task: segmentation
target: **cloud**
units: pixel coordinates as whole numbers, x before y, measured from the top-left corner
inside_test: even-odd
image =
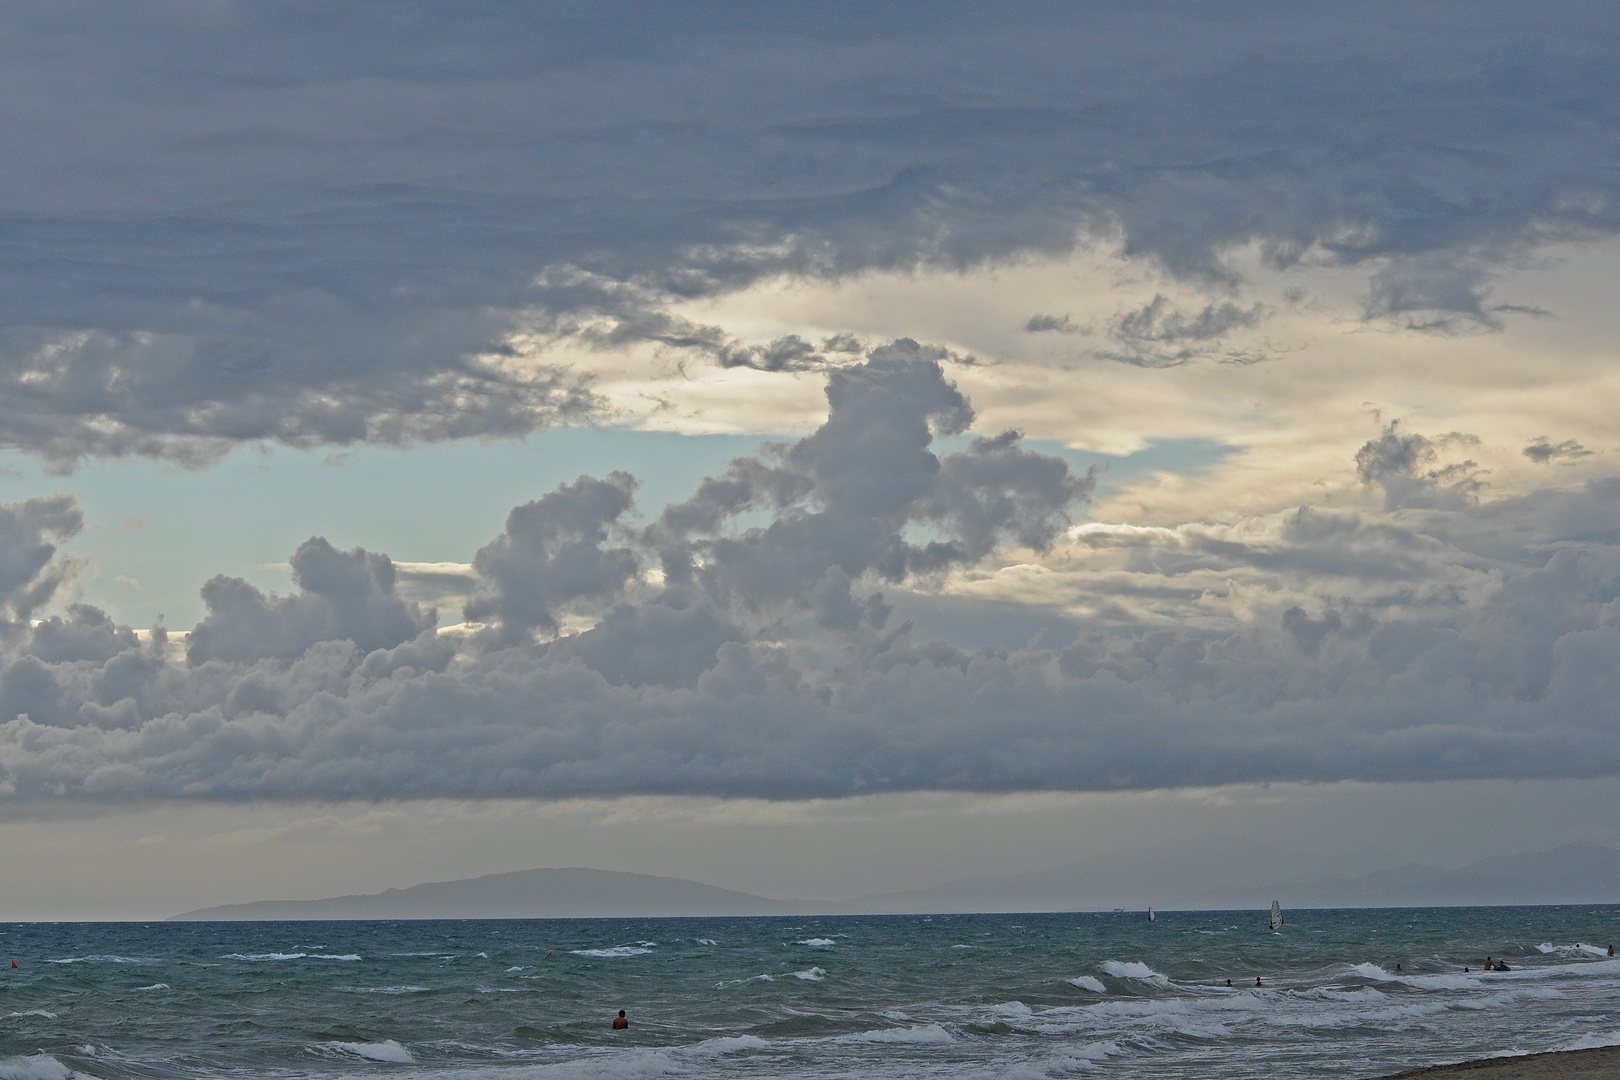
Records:
[[[604,548],[612,528],[631,507],[636,480],[627,473],[614,472],[605,481],[581,476],[573,485],[560,485],[553,493],[511,511],[503,533],[477,553],[472,566],[484,583],[465,606],[468,621],[496,621],[505,640],[518,641],[534,630],[553,635],[559,629],[555,610],[560,603],[583,599],[613,600],[637,571],[636,554],[626,547]]]
[[[1229,301],[1209,304],[1195,313],[1185,313],[1161,294],[1157,294],[1140,309],[1122,313],[1110,323],[1109,333],[1126,351],[1122,353],[1099,353],[1109,358],[1145,367],[1167,367],[1182,364],[1194,359],[1218,354],[1220,339],[1233,330],[1253,327],[1261,321],[1264,311],[1263,305],[1256,303],[1246,308]],[[1249,358],[1233,352],[1228,358],[1242,361]]]
[[[1055,332],[1068,334],[1078,332],[1080,328],[1073,326],[1067,313],[1060,317],[1038,313],[1029,318],[1024,327],[1025,331],[1029,333]]]
[[[1591,456],[1594,452],[1581,445],[1578,441],[1571,439],[1554,444],[1545,436],[1539,436],[1524,448],[1522,452],[1524,456],[1539,464],[1546,464],[1559,459],[1574,459]]]
[[[1385,492],[1383,505],[1321,506],[1148,528],[1094,521],[1063,527],[1091,483],[1007,434],[939,453],[972,419],[971,405],[917,345],[900,340],[827,375],[827,423],[803,439],[742,458],[643,526],[631,524],[631,477],[582,478],[519,508],[474,562],[478,590],[468,608],[494,631],[453,640],[396,593],[396,572],[386,556],[311,539],[290,560],[299,591],[282,598],[221,577],[205,585],[209,616],[191,632],[186,662],[172,660],[164,632],[141,638],[95,609],[76,605],[15,635],[0,664],[0,788],[10,800],[458,797],[689,794],[776,799],[906,790],[1106,790],[1246,782],[1593,776],[1620,774],[1620,480],[1488,500],[1441,461],[1469,441],[1386,426],[1346,468]],[[78,508],[62,500],[1,508],[12,596],[48,595],[62,565],[39,537],[75,528]],[[1022,581],[1072,632],[1010,648],[983,645],[983,602]],[[916,597],[951,610],[953,642],[930,638],[907,613]]]
[[[301,544],[291,559],[291,571],[301,592],[289,597],[267,596],[240,578],[215,576],[201,590],[209,615],[190,632],[185,655],[193,666],[212,660],[248,661],[271,657],[294,660],[318,642],[347,641],[366,652],[396,647],[433,626],[436,619],[395,595],[395,569],[389,557],[359,548],[341,553],[321,537],[313,537]]]
[[[562,9],[355,3],[312,20],[276,4],[109,8],[21,2],[0,15],[8,93],[0,106],[5,246],[0,272],[0,440],[68,468],[88,456],[150,455],[203,464],[241,441],[310,446],[512,435],[601,413],[589,382],[513,351],[523,334],[586,332],[620,342],[692,342],[720,362],[784,372],[845,362],[807,339],[757,342],[657,317],[673,304],[768,280],[976,266],[1068,252],[1080,238],[1109,240],[1126,256],[1225,289],[1241,276],[1230,253],[1254,249],[1273,269],[1356,266],[1367,280],[1365,316],[1431,330],[1490,329],[1502,308],[1489,297],[1495,275],[1540,243],[1616,233],[1615,27],[1605,4],[1488,5],[1460,24],[1446,8],[1385,5],[1275,18],[1268,9],[1214,7],[1166,21],[1150,4],[1083,13],[1034,3],[989,14],[953,4],[930,9],[769,11],[722,3],[675,13],[632,2]],[[1159,339],[1177,327],[1151,319],[1134,331],[1146,360],[1186,349]]]

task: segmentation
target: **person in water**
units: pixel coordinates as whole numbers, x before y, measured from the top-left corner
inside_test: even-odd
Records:
[[[1607,952],[1607,956],[1611,958],[1615,956],[1615,949],[1612,944],[1608,946]]]
[[[1262,987],[1262,982],[1261,978],[1257,976],[1255,982],[1255,987]]]
[[[627,1029],[629,1025],[625,1010],[621,1009],[616,1017],[612,1020],[612,1030],[618,1030]]]

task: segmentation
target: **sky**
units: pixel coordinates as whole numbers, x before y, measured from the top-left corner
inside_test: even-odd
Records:
[[[1588,843],[1620,845],[1620,304],[1620,31],[1607,4],[1281,3],[658,5],[175,0],[147,5],[21,0],[0,12],[0,838],[0,918],[145,918],[223,902],[335,895],[548,864],[672,874],[768,895],[831,898],[1094,861],[1133,876],[1143,908],[1223,872],[1281,881]],[[1116,880],[1074,900],[1077,907],[1125,903]]]

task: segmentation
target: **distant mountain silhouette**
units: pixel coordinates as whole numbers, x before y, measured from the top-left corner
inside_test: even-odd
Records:
[[[1126,868],[1112,858],[1033,872],[960,879],[918,890],[871,894],[844,901],[777,900],[684,879],[582,868],[536,869],[319,900],[273,900],[205,908],[172,917],[179,920],[279,920],[717,916],[1095,910],[1116,906],[1117,882]],[[1200,894],[1173,891],[1164,883],[1149,887],[1146,879],[1126,885],[1133,896],[1148,896],[1159,908],[1260,909],[1277,897],[1286,908],[1335,907],[1474,906],[1620,902],[1620,852],[1594,844],[1570,844],[1550,851],[1491,857],[1451,870],[1416,863],[1349,878],[1327,875],[1284,883],[1221,886]]]
[[[628,917],[658,916],[800,914],[819,905],[770,899],[678,878],[581,868],[522,870],[461,880],[429,883],[380,893],[311,900],[269,900],[200,909],[171,917],[176,920],[267,920]]]

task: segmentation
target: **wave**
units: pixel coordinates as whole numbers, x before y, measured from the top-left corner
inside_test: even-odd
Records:
[[[423,986],[409,985],[395,985],[397,986],[371,987],[340,986],[332,988],[338,992],[365,994],[397,995],[430,992],[431,988]]]
[[[817,937],[797,941],[796,944],[802,945],[815,948],[827,948],[835,946],[836,942],[832,939]]]
[[[1365,963],[1351,965],[1349,970],[1365,978],[1380,982],[1400,983],[1417,989],[1438,990],[1463,990],[1507,982],[1544,980],[1568,976],[1620,976],[1620,959],[1604,958],[1558,964],[1515,965],[1508,971],[1478,971],[1431,974],[1411,973],[1391,973],[1377,964]]]
[[[237,953],[222,955],[221,959],[234,960],[244,962],[276,962],[306,959],[351,962],[361,961],[362,957],[357,954],[334,954],[295,952],[293,953],[275,953],[247,954]]]
[[[1170,985],[1168,978],[1140,962],[1122,962],[1109,960],[1100,965],[1103,972],[1116,978],[1147,982],[1160,987],[1166,987]]]
[[[75,1071],[51,1055],[42,1052],[30,1055],[7,1058],[0,1061],[0,1080],[91,1080],[88,1074]]]
[[[162,990],[166,990],[170,989],[169,984],[160,982],[145,986],[139,987],[136,989],[143,991]]]
[[[124,964],[144,964],[161,963],[162,960],[154,958],[144,958],[97,954],[80,957],[72,957],[49,959],[44,962],[54,964],[101,963]]]
[[[792,972],[793,977],[806,981],[814,981],[818,982],[825,979],[827,973],[817,966],[809,969]]]
[[[837,1044],[867,1043],[880,1044],[934,1045],[954,1044],[955,1038],[939,1024],[935,1023],[924,1026],[880,1029],[834,1037],[827,1041]]]
[[[1079,988],[1098,993],[1107,993],[1106,986],[1093,976],[1078,976],[1064,981]]]
[[[775,977],[769,974],[762,973],[762,974],[750,977],[730,980],[725,980],[716,984],[716,989],[722,989],[733,986],[737,986],[759,981],[770,982],[775,981]]]
[[[1604,959],[1611,958],[1607,948],[1581,943],[1570,945],[1555,945],[1551,943],[1543,943],[1537,946],[1538,951],[1545,955],[1586,955]]]
[[[613,959],[630,957],[651,953],[654,949],[635,945],[625,945],[610,948],[571,950],[571,955],[603,959]]]
[[[328,1048],[374,1061],[408,1064],[415,1064],[415,1059],[408,1049],[396,1041],[390,1039],[372,1043],[344,1042],[336,1041],[322,1044]]]
[[[694,940],[698,944],[708,946],[717,946],[718,942],[712,939],[704,938],[699,938]]]
[[[683,1052],[688,1054],[723,1055],[744,1052],[769,1049],[771,1044],[756,1035],[746,1035],[710,1038],[692,1046],[683,1048]]]
[[[1603,1033],[1589,1033],[1558,1045],[1555,1049],[1559,1051],[1565,1051],[1602,1048],[1616,1046],[1620,1046],[1620,1030]]]
[[[9,1019],[14,1018],[35,1017],[39,1017],[47,1019],[56,1019],[57,1015],[43,1009],[31,1009],[33,1010],[16,1011],[5,1014],[5,1018]]]

